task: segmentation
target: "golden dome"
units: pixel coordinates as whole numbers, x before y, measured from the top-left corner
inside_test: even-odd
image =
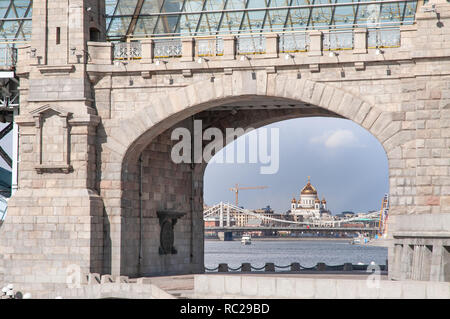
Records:
[[[319,198],[316,198],[315,201],[315,203],[320,203],[320,202]]]
[[[310,181],[310,177],[308,177],[308,181],[305,187],[301,190],[301,194],[304,195],[308,195],[310,194],[317,195],[317,192],[315,188],[311,185]]]
[[[297,202],[295,198],[293,198],[291,202],[292,203],[296,203]]]
[[[322,203],[326,203],[326,201],[324,197],[323,196]]]

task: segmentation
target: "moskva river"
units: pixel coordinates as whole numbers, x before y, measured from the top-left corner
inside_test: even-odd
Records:
[[[285,266],[297,261],[302,266],[307,267],[311,267],[315,265],[319,262],[323,262],[329,265],[341,265],[345,263],[351,263],[355,264],[359,263],[368,264],[374,262],[379,265],[385,265],[388,254],[388,249],[383,247],[377,247],[361,245],[353,245],[346,241],[320,240],[253,240],[251,245],[242,245],[239,240],[231,241],[217,241],[205,240],[205,265],[208,269],[217,267],[219,263],[227,263],[229,267],[236,268],[245,262],[250,263],[255,267],[261,267],[270,261],[276,265]]]

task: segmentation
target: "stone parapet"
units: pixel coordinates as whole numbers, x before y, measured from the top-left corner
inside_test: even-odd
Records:
[[[450,283],[425,282],[413,281],[388,281],[369,275],[365,278],[357,279],[343,279],[337,278],[333,279],[311,278],[300,278],[289,275],[272,275],[256,276],[234,275],[195,275],[193,298],[222,299],[241,298],[245,299],[250,298],[299,299],[416,299],[450,299]]]

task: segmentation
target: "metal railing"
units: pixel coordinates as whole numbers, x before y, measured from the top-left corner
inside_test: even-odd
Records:
[[[399,47],[401,43],[401,35],[399,27],[390,27],[378,28],[367,28],[367,43],[366,48],[390,48]],[[324,51],[337,50],[350,50],[355,49],[355,33],[353,29],[335,29],[333,30],[324,30],[322,36],[322,45],[320,49]],[[273,48],[267,48],[268,43],[266,40],[267,35],[272,33],[266,34],[242,34],[235,37],[234,47],[236,55],[253,55],[264,54],[269,51],[273,50]],[[303,52],[314,50],[311,46],[311,35],[304,31],[279,32],[278,53],[290,53]],[[174,38],[153,38],[153,46],[152,51],[153,57],[157,59],[164,58],[177,58],[182,57],[183,53],[182,37]],[[219,36],[215,37],[193,37],[194,49],[194,55],[200,57],[212,57],[224,55],[225,50],[224,45],[224,39]],[[132,42],[119,42],[114,44],[114,60],[134,60],[142,58],[142,46],[140,41]],[[15,61],[14,51],[8,51],[7,48],[0,48],[0,58],[4,56],[3,60]],[[192,52],[187,52],[188,55],[192,55]]]
[[[350,50],[354,48],[354,32],[351,30],[346,30],[342,31],[331,31],[323,33],[323,51],[336,50]]]
[[[17,51],[15,48],[7,46],[8,47],[0,47],[0,66],[15,66],[17,61]]]
[[[320,262],[313,266],[309,267],[302,266],[300,263],[295,262],[288,265],[277,265],[273,263],[267,263],[260,267],[253,266],[249,263],[243,263],[239,266],[234,268],[230,266],[226,263],[220,263],[217,267],[211,268],[204,266],[204,270],[207,272],[250,272],[254,271],[259,272],[263,271],[266,272],[288,271],[292,272],[313,271],[348,271],[346,272],[355,271],[366,271],[374,266],[378,266],[380,271],[387,271],[387,265],[377,265],[372,263],[370,264],[357,264],[347,263],[339,265],[328,265],[322,262]]]
[[[368,29],[367,34],[368,48],[387,48],[400,47],[401,43],[401,36],[399,28],[392,28],[382,29],[378,28],[376,29]]]
[[[266,37],[263,35],[247,35],[243,36],[237,36],[237,55],[247,55],[264,54],[266,51]]]
[[[181,57],[182,55],[182,42],[180,38],[174,38],[176,39],[172,39],[156,40],[154,42],[154,57],[157,58],[168,58]]]
[[[290,33],[286,33],[280,34],[279,41],[279,48],[281,53],[287,53],[304,52],[308,51],[310,43],[310,38],[306,32],[294,32]]]
[[[119,60],[129,60],[140,59],[142,56],[142,47],[141,42],[117,42],[119,43],[114,43],[114,59]]]
[[[223,38],[206,38],[204,39],[200,38],[196,40],[196,52],[197,56],[201,57],[208,56],[222,56],[224,52],[224,43]]]

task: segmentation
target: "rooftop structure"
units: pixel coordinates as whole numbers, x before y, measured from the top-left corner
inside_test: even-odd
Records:
[[[135,38],[153,36],[202,36],[267,32],[281,32],[299,30],[324,29],[337,28],[378,27],[382,25],[394,25],[409,24],[414,21],[417,5],[417,1],[402,0],[382,1],[328,0],[151,0],[119,0],[110,1],[106,0],[107,34],[110,39],[119,39],[125,37]]]
[[[379,27],[383,25],[400,25],[414,23],[418,0],[359,1],[353,0],[105,0],[105,6],[107,37],[111,40],[119,40],[159,36],[198,36],[295,31],[318,29],[339,29],[365,27]],[[32,0],[0,0],[0,42],[17,42],[30,41],[31,33]]]

